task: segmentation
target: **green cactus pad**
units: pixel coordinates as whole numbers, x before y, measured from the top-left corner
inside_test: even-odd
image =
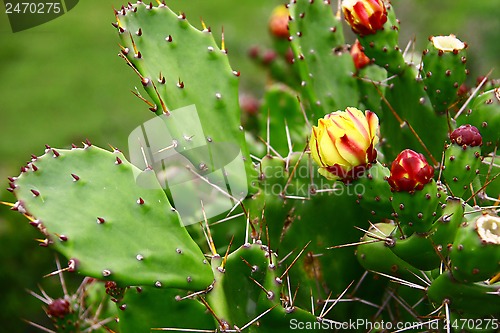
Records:
[[[315,120],[332,111],[341,110],[353,105],[353,97],[358,95],[356,78],[352,77],[355,69],[351,55],[345,48],[341,20],[332,11],[329,1],[315,1],[299,0],[293,2],[289,7],[291,19],[289,23],[290,34],[292,39],[291,46],[295,56],[294,63],[298,70],[304,95],[311,107],[306,110],[313,113],[308,115],[311,119]]]
[[[437,303],[438,306],[446,302],[449,304],[450,308],[456,311],[465,312],[471,315],[489,315],[498,316],[500,313],[500,304],[497,300],[500,287],[499,283],[489,285],[482,283],[461,283],[455,280],[449,272],[445,272],[432,282],[428,290],[428,296],[431,301]]]
[[[482,93],[474,99],[470,108],[467,112],[462,113],[457,119],[457,125],[471,124],[472,125],[479,129],[483,139],[483,145],[482,150],[483,154],[493,151],[495,147],[500,143],[500,131],[498,130],[500,127],[500,88],[496,88]]]
[[[232,325],[243,326],[259,315],[257,307],[258,298],[262,290],[257,283],[262,284],[269,269],[269,260],[267,257],[268,251],[260,244],[245,244],[230,254],[224,264],[222,257],[212,261],[212,267],[215,277],[214,289],[207,295],[207,301],[211,304],[214,311],[220,319]],[[279,301],[279,295],[269,295],[269,297],[274,299],[274,302]],[[256,282],[252,281],[253,278]]]
[[[361,240],[361,242],[368,242],[357,246],[356,252],[357,258],[361,265],[367,270],[385,274],[398,278],[402,278],[409,281],[418,282],[419,271],[408,263],[396,255],[387,245],[385,241],[379,239],[379,238],[386,239],[392,234],[396,227],[395,225],[388,223],[377,223],[368,230],[371,234],[366,234]],[[371,236],[372,234],[378,238],[376,238]]]
[[[458,280],[466,282],[476,282],[485,280],[500,272],[500,217],[491,215],[485,214],[472,219],[467,223],[462,224],[457,233],[450,256],[453,276]]]
[[[302,150],[305,145],[306,137],[309,133],[310,129],[306,127],[306,123],[296,93],[285,86],[276,84],[268,88],[265,94],[263,103],[260,109],[260,137],[267,140],[275,151],[285,158],[293,149]]]
[[[240,110],[238,102],[238,79],[239,73],[231,68],[227,56],[227,51],[224,46],[218,47],[208,27],[201,31],[191,25],[183,14],[176,14],[163,4],[156,7],[140,2],[122,8],[117,14],[118,30],[123,46],[122,55],[138,74],[145,89],[154,102],[157,114],[168,113],[173,110],[192,105],[196,107],[199,119],[203,127],[204,138],[195,138],[211,143],[230,143],[240,147],[248,175],[253,175],[253,170],[247,148],[243,129],[240,125]]]
[[[363,68],[357,73],[360,103],[365,107],[360,107],[360,109],[366,109],[375,112],[381,121],[383,121],[382,116],[383,116],[382,109],[382,96],[384,96],[386,86],[380,83],[387,79],[387,71],[380,67],[375,65],[370,65]]]
[[[180,298],[184,297],[185,291],[167,288],[163,289],[159,289],[152,287],[131,287],[125,294],[125,296],[121,302],[117,304],[120,329],[120,333],[150,333],[155,328],[173,328],[199,330],[207,330],[215,328],[212,316],[201,302],[194,299],[187,298],[180,300]]]
[[[458,89],[464,82],[466,78],[466,44],[462,42],[452,35],[448,36],[438,36],[430,38],[430,42],[423,54],[422,63],[423,61],[423,71],[422,76],[425,86],[425,88],[434,108],[437,113],[444,113],[458,98],[457,93]]]
[[[403,150],[408,148],[417,151],[422,151],[431,164],[437,164],[443,150],[443,144],[447,138],[448,126],[446,117],[438,117],[433,110],[421,80],[417,80],[417,70],[408,64],[402,72],[387,82],[389,86],[385,89],[385,99],[382,105],[383,109],[383,115],[380,123],[383,140],[382,148],[387,159],[392,160]],[[431,153],[435,160],[429,159]]]
[[[390,170],[378,162],[376,162],[358,179],[353,182],[350,186],[357,186],[363,190],[356,196],[356,203],[373,215],[375,220],[379,220],[390,217],[391,207],[391,202],[390,202],[392,195],[390,186],[386,179],[390,174]]]
[[[391,201],[393,208],[397,215],[405,236],[410,236],[413,232],[424,233],[430,231],[431,226],[434,221],[434,217],[436,214],[436,209],[438,202],[437,189],[436,182],[433,180],[423,187],[422,190],[416,190],[410,193],[402,191],[393,193],[393,200]]]
[[[464,146],[460,146],[456,144],[451,144],[445,148],[444,170],[442,172],[443,176],[453,195],[458,197],[462,197],[466,191],[470,189],[470,185],[479,172],[479,168],[481,163],[480,153],[481,149],[479,146],[472,147]]]
[[[117,150],[111,152],[86,144],[83,149],[59,150],[48,148],[43,156],[34,159],[15,181],[16,188],[14,193],[18,199],[18,210],[27,212],[47,237],[46,243],[69,259],[71,268],[81,274],[101,279],[115,281],[122,285],[142,285],[184,288],[193,290],[206,288],[213,281],[213,275],[200,250],[190,237],[157,181],[154,172],[141,173],[142,181],[148,181],[148,189],[136,184],[136,177],[141,171],[127,161],[122,153]]]
[[[458,198],[448,197],[445,204],[441,206],[442,208],[442,214],[434,223],[432,227],[433,231],[431,235],[431,238],[438,251],[441,253],[442,257],[446,257],[449,253],[449,249],[452,245],[457,231],[463,220],[464,208],[464,202]]]
[[[358,36],[358,40],[359,40],[364,49],[364,53],[376,64],[381,67],[386,69],[389,73],[394,74],[400,73],[404,69],[405,65],[404,59],[401,51],[398,46],[399,24],[396,18],[393,6],[389,5],[387,11],[387,21],[384,25],[383,29],[378,31],[374,34],[370,34],[362,36]]]
[[[418,269],[426,271],[438,268],[441,263],[441,259],[437,253],[437,249],[432,240],[431,236],[427,234],[414,233],[406,239],[400,239],[396,236],[395,243],[391,250],[399,257],[411,265]]]

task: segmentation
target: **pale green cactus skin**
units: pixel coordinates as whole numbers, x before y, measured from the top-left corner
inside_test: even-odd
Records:
[[[238,144],[244,160],[249,191],[236,210],[241,216],[225,223],[220,216],[186,228],[160,185],[148,189],[140,187],[134,178],[139,174],[157,185],[154,170],[134,167],[118,149],[107,151],[89,144],[68,150],[47,147],[45,154],[30,161],[18,177],[10,178],[10,189],[18,200],[11,208],[23,214],[45,235],[40,244],[61,253],[70,263],[66,270],[97,279],[116,282],[121,294],[115,297],[119,332],[149,333],[152,328],[220,332],[289,332],[293,323],[330,323],[361,318],[373,321],[412,322],[431,313],[441,320],[455,318],[498,319],[500,245],[492,241],[485,245],[477,236],[476,222],[484,214],[497,215],[494,204],[500,188],[498,163],[494,154],[498,145],[499,87],[479,92],[459,115],[455,84],[462,81],[463,75],[440,81],[441,74],[425,78],[414,65],[406,63],[398,44],[398,25],[394,6],[388,7],[388,20],[383,31],[359,39],[373,63],[357,72],[342,30],[342,19],[327,1],[293,0],[289,5],[290,46],[295,61],[277,75],[271,75],[276,81],[267,87],[260,110],[250,122],[247,134],[240,124],[240,107],[238,103],[238,73],[231,68],[224,45],[218,46],[208,28],[195,29],[182,14],[176,14],[163,4],[132,3],[117,10],[115,23],[121,43],[121,56],[137,74],[151,100],[148,107],[159,116],[194,103],[207,137],[201,141]],[[381,124],[377,161],[369,165],[363,175],[346,183],[329,181],[320,176],[308,150],[308,139],[318,118],[349,106],[376,111]],[[418,193],[393,193],[388,182],[389,164],[401,150],[408,148],[423,153],[439,172],[449,131],[466,122],[476,126],[483,136],[484,146],[475,148],[473,172],[464,172],[463,163],[469,152],[447,150],[445,157],[446,168]],[[465,73],[464,53],[444,58],[426,52],[426,67],[437,73],[455,66],[454,72]],[[326,327],[317,325],[297,327],[305,332]],[[169,128],[180,136],[190,125]],[[455,176],[465,182],[456,187],[449,182]],[[453,152],[455,168],[447,162]],[[195,164],[197,156],[186,154]],[[445,96],[434,94],[438,88]]]

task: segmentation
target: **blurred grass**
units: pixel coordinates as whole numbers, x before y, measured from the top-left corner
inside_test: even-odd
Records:
[[[8,183],[6,177],[16,175],[32,154],[42,154],[46,143],[56,147],[69,147],[72,143],[79,144],[87,138],[99,146],[113,145],[126,151],[127,137],[131,130],[152,117],[146,106],[129,92],[140,83],[135,75],[117,55],[119,49],[116,33],[110,24],[114,19],[111,7],[120,7],[122,2],[113,0],[97,1],[82,1],[71,11],[57,19],[32,29],[12,34],[2,7],[0,17],[0,174],[0,200],[13,202],[13,198],[5,189]],[[500,24],[500,11],[496,0],[487,0],[472,2],[464,0],[420,1],[402,1],[394,0],[394,4],[402,22],[401,46],[409,39],[417,36],[417,51],[426,46],[427,36],[454,33],[469,44],[469,64],[473,77],[485,74],[494,66],[498,77],[500,46],[499,40]],[[56,296],[60,295],[57,279],[42,280],[42,276],[55,269],[53,255],[47,250],[39,248],[33,240],[40,236],[20,215],[10,212],[7,207],[0,207],[0,293],[2,297],[0,304],[0,323],[4,332],[40,332],[22,323],[21,318],[47,323],[39,302],[25,292],[25,287],[36,291],[39,281]],[[210,26],[218,42],[223,27],[230,60],[234,68],[241,71],[241,89],[261,94],[266,81],[264,73],[246,58],[248,48],[253,45],[265,46],[270,44],[266,31],[267,18],[272,8],[283,1],[256,0],[236,1],[176,0],[167,3],[176,11],[183,11],[195,26],[200,27],[200,16]]]

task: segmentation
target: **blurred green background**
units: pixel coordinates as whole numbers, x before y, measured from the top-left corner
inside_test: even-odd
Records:
[[[7,177],[17,175],[20,167],[29,160],[31,154],[42,155],[45,143],[55,147],[68,148],[72,143],[79,144],[87,138],[99,146],[113,145],[125,151],[128,134],[137,126],[152,117],[145,104],[129,93],[139,82],[136,76],[117,55],[119,50],[116,32],[110,23],[114,21],[112,7],[121,7],[122,1],[106,0],[82,1],[72,10],[61,17],[40,26],[13,34],[2,3],[0,15],[0,201],[13,202],[13,196],[4,189],[8,186]],[[430,35],[453,34],[469,44],[470,85],[474,83],[476,77],[496,68],[492,76],[499,77],[500,53],[500,8],[497,0],[470,1],[466,0],[406,1],[392,1],[401,21],[400,45],[404,48],[408,40],[416,38],[416,52],[419,56]],[[22,318],[49,325],[38,300],[26,293],[25,289],[37,290],[39,283],[55,298],[62,294],[56,278],[42,279],[43,275],[55,270],[54,256],[50,251],[39,247],[34,240],[40,235],[20,215],[10,211],[7,206],[0,206],[0,325],[2,332],[41,332],[23,323]],[[167,2],[176,11],[183,11],[194,25],[200,27],[200,16],[211,28],[218,41],[223,26],[232,67],[241,72],[241,90],[260,96],[267,82],[265,73],[248,59],[247,52],[252,45],[259,45],[263,50],[271,44],[267,32],[267,20],[273,7],[284,2],[277,0],[176,0]],[[349,33],[350,43],[354,37]]]

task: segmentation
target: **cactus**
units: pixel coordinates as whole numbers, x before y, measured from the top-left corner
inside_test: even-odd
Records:
[[[423,55],[420,69],[406,62],[398,40],[400,27],[394,6],[380,0],[345,0],[335,13],[329,1],[294,0],[277,8],[270,21],[274,51],[263,57],[253,49],[252,55],[268,67],[270,79],[259,110],[246,113],[247,133],[241,125],[238,98],[238,72],[231,69],[223,39],[220,49],[204,22],[200,31],[190,24],[183,13],[175,14],[164,4],[128,4],[115,12],[122,57],[139,77],[150,100],[135,92],[157,116],[153,125],[168,129],[166,135],[152,135],[145,126],[136,129],[129,144],[143,153],[140,159],[130,156],[131,163],[119,150],[106,151],[87,142],[70,150],[47,147],[43,156],[33,156],[19,176],[10,178],[9,190],[18,200],[5,204],[24,215],[43,235],[39,243],[64,255],[69,265],[56,271],[59,275],[73,273],[95,279],[96,293],[86,293],[84,316],[77,316],[73,307],[84,307],[82,301],[45,299],[56,332],[100,330],[141,333],[154,330],[209,332],[270,332],[339,330],[348,320],[374,324],[418,322],[418,329],[436,330],[459,319],[492,320],[499,317],[500,262],[497,143],[499,89],[494,80],[487,88],[472,90],[469,103],[456,96],[466,76],[465,45],[453,36],[432,38]],[[234,205],[227,214],[210,214],[210,204],[194,198],[200,183],[185,185],[193,195],[176,202],[168,175],[185,166],[156,156],[171,150],[196,167],[189,170],[216,192],[222,192]],[[89,329],[89,318],[99,318],[98,306],[103,294],[116,306],[108,318],[119,318],[118,326],[104,320]],[[342,29],[341,12],[359,40],[347,46]],[[225,165],[235,159],[245,172],[234,187],[235,170]],[[198,223],[190,225],[180,207],[190,207]],[[356,331],[370,330],[357,324]],[[429,315],[436,319],[422,322]]]
[[[465,64],[467,59],[465,53],[467,45],[463,43],[453,35],[448,36],[434,36],[430,38],[429,46],[423,53],[423,77],[425,88],[432,103],[434,110],[439,113],[445,113],[448,109],[458,98],[457,93],[460,86],[465,82],[466,74]]]

